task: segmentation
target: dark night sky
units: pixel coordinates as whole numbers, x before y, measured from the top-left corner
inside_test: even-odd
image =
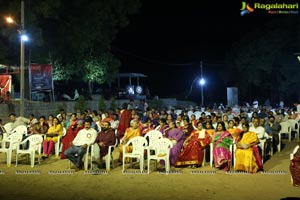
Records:
[[[143,5],[139,13],[130,17],[131,23],[119,33],[113,44],[112,52],[120,59],[122,63],[121,72],[136,72],[148,75],[144,82],[149,87],[151,95],[175,97],[176,94],[186,94],[190,88],[192,82],[195,77],[200,75],[200,60],[203,60],[203,75],[207,80],[205,91],[215,93],[221,93],[223,97],[226,93],[226,86],[220,83],[217,71],[224,68],[225,54],[230,48],[233,42],[237,41],[246,33],[261,26],[266,22],[271,19],[279,16],[271,16],[265,13],[252,13],[247,16],[240,16],[241,1],[236,1],[232,2],[226,1],[178,1],[164,0],[162,1],[153,0],[149,1],[142,1]],[[200,95],[200,87],[195,85],[191,97],[198,101]],[[217,94],[214,98],[220,98]]]

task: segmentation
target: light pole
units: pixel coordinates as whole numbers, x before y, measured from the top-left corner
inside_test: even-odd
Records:
[[[202,68],[202,60],[200,64],[201,72],[201,78],[199,84],[200,82],[201,90],[201,109],[203,107],[204,103],[204,98],[203,87],[205,83],[205,81],[203,77]]]
[[[21,25],[17,24],[11,17],[6,18],[6,21],[9,23],[13,23],[19,27],[18,31],[20,36],[20,116],[24,116],[24,77],[25,56],[24,43],[28,39],[26,35],[24,35],[25,33],[24,13],[24,1],[22,0],[21,3]]]

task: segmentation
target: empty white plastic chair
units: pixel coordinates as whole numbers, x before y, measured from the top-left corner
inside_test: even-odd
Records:
[[[16,150],[18,145],[22,140],[22,135],[20,134],[16,134],[16,133],[8,136],[7,139],[3,140],[2,142],[2,146],[0,150],[0,152],[6,153],[6,158],[8,168],[9,166],[10,168],[11,164],[12,151]]]
[[[292,130],[291,126],[289,122],[282,122],[280,123],[281,127],[280,133],[281,135],[284,134],[288,134],[289,142],[291,142],[291,130]]]
[[[150,148],[151,149],[153,145],[152,144],[156,141],[161,138],[163,138],[163,136],[161,132],[157,130],[150,130],[150,131],[146,133],[144,137],[147,139],[148,143],[148,145]]]
[[[147,144],[147,140],[143,137],[141,136],[137,136],[135,137],[130,139],[123,147],[123,167],[122,171],[124,172],[125,168],[125,158],[131,158],[131,168],[132,166],[132,158],[136,158],[140,163],[140,171],[143,172],[144,166],[144,152],[146,148]],[[126,148],[128,147],[131,146],[132,148],[132,152],[126,152]]]
[[[28,137],[17,145],[16,154],[16,167],[18,163],[18,154],[26,154],[30,155],[31,167],[34,167],[35,161],[35,157],[36,151],[38,154],[38,163],[40,164],[41,151],[42,147],[43,138],[41,135],[35,134]],[[29,148],[27,149],[20,149],[20,144],[24,144],[28,142],[29,140]]]
[[[173,146],[173,144],[170,139],[165,138],[161,138],[153,142],[152,147],[154,150],[154,155],[150,155],[150,151],[148,151],[148,157],[147,155],[148,165],[148,175],[150,171],[150,162],[151,160],[155,160],[155,167],[157,162],[157,161],[164,160],[165,162],[166,175],[167,174],[169,174],[170,170],[170,163],[169,158],[170,154],[170,150]]]

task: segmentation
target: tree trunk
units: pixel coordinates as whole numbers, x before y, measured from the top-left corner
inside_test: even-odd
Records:
[[[92,82],[90,79],[88,82],[89,96],[92,97]]]

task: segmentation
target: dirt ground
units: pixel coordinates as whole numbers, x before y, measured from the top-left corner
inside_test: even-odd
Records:
[[[138,166],[134,169],[128,169],[126,173],[122,173],[122,169],[115,160],[116,167],[108,173],[104,171],[99,171],[103,174],[94,175],[88,172],[68,170],[69,164],[68,160],[61,160],[53,156],[37,165],[33,168],[27,163],[25,158],[21,158],[17,167],[15,167],[15,159],[13,156],[12,167],[7,167],[4,161],[4,154],[0,152],[0,199],[29,199],[33,200],[38,199],[52,199],[56,200],[65,199],[82,199],[86,200],[97,199],[115,199],[119,200],[126,199],[165,199],[180,200],[187,199],[191,200],[196,199],[207,199],[211,200],[224,199],[238,200],[243,199],[300,199],[300,188],[291,186],[289,167],[289,155],[293,149],[297,144],[295,140],[290,143],[284,139],[285,146],[282,152],[274,154],[264,165],[265,173],[249,174],[236,174],[232,169],[231,173],[226,173],[222,171],[216,171],[207,164],[203,167],[195,169],[183,168],[178,168],[172,169],[170,175],[154,171],[152,165],[150,174],[138,174]],[[119,156],[116,149],[113,154],[115,159]]]

